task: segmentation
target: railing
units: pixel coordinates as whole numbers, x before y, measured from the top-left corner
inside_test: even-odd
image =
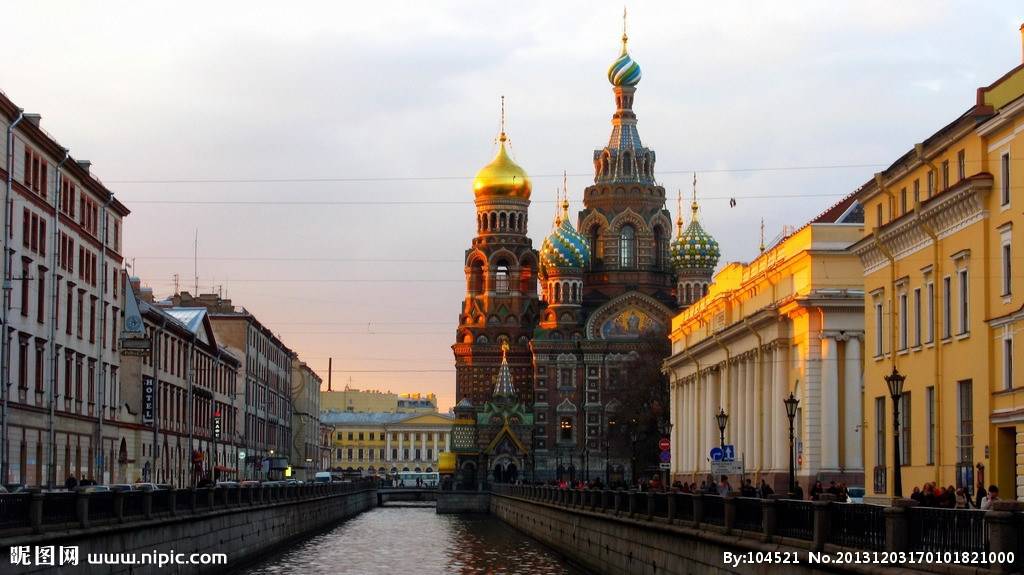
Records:
[[[735,527],[743,530],[759,532],[763,531],[763,505],[761,499],[753,498],[736,498],[734,502],[735,506]]]
[[[832,504],[830,508],[829,517],[828,542],[845,547],[881,551],[885,549],[885,521],[884,508],[879,506],[859,504]]]
[[[18,526],[29,522],[29,512],[30,494],[19,494],[7,495],[0,497],[0,529]]]
[[[622,518],[658,525],[677,525],[727,533],[731,530],[742,537],[779,543],[780,536],[786,546],[823,551],[828,544],[842,549],[896,552],[977,552],[980,561],[988,560],[985,551],[1018,558],[1017,569],[1024,565],[1019,559],[1024,556],[1024,508],[1011,502],[999,502],[993,511],[960,510],[918,507],[913,501],[899,500],[890,508],[865,504],[837,503],[823,495],[820,501],[789,500],[776,498],[764,499],[681,493],[561,489],[551,486],[522,486],[494,485],[491,491],[497,495],[515,497],[580,513],[602,515],[613,521]]]
[[[291,486],[260,486],[248,488],[187,489],[175,490],[108,492],[61,492],[14,494],[0,494],[0,539],[9,531],[30,531],[38,533],[75,524],[82,527],[98,524],[141,521],[147,518],[197,513],[242,507],[282,503],[344,494],[376,487],[376,481],[356,481],[348,483],[295,485]]]
[[[777,531],[781,536],[805,540],[813,540],[813,533],[814,517],[812,503],[808,501],[784,500],[779,500],[777,513],[778,523]]]
[[[988,537],[985,520],[985,512],[976,510],[912,507],[908,509],[909,534],[909,546],[911,551],[945,551],[952,550],[972,552],[984,552],[988,550]]]

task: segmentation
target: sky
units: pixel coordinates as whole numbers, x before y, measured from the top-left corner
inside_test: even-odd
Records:
[[[455,400],[454,362],[451,350],[464,290],[463,256],[475,232],[472,177],[495,153],[502,94],[513,155],[534,180],[530,235],[536,248],[548,232],[564,170],[574,211],[592,177],[592,152],[607,142],[614,105],[605,70],[618,54],[622,25],[622,2],[229,2],[49,1],[6,4],[4,34],[9,56],[0,67],[0,89],[25,110],[42,114],[42,126],[106,183],[132,211],[125,224],[124,253],[132,271],[160,297],[180,288],[218,291],[252,312],[325,378],[333,356],[333,386],[436,393],[443,411]],[[702,224],[721,243],[722,263],[755,257],[763,218],[768,239],[815,216],[971,106],[977,90],[1021,62],[1020,5],[1012,1],[818,1],[780,2],[628,2],[629,51],[644,72],[633,103],[643,143],[657,152],[656,177],[672,196],[691,193],[692,172],[697,172]]]

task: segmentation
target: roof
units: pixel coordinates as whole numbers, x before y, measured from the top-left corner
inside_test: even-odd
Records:
[[[374,425],[393,424],[420,415],[420,414],[383,412],[356,412],[334,411],[321,412],[320,421],[329,425],[352,425],[359,424]]]
[[[193,334],[198,334],[203,322],[203,317],[206,313],[206,308],[170,308],[163,310],[168,314],[186,326]]]

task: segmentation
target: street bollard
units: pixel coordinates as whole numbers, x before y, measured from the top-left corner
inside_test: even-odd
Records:
[[[667,523],[672,524],[674,523],[676,519],[678,500],[677,494],[673,492],[669,492],[666,496],[667,500],[666,515]]]
[[[771,542],[776,534],[778,520],[777,517],[778,508],[777,499],[780,496],[773,496],[761,500],[762,510],[762,526],[763,540],[766,542]]]
[[[828,493],[821,493],[817,501],[812,501],[812,506],[814,522],[813,527],[813,547],[815,551],[822,551],[828,538],[829,520],[829,514],[831,507],[831,503],[836,500],[836,496]]]
[[[114,491],[112,499],[114,517],[117,523],[124,523],[124,502],[125,496],[123,491]]]
[[[152,519],[152,514],[153,492],[148,490],[142,493],[142,499],[143,515],[145,519]]]
[[[988,527],[989,551],[994,554],[1003,553],[1007,557],[1014,557],[1014,560],[1001,563],[994,562],[990,568],[999,573],[1020,573],[1024,560],[1021,555],[1024,550],[1018,548],[1022,538],[1018,535],[1020,529],[1024,527],[1020,513],[1024,506],[1021,502],[1010,500],[1002,501],[998,500],[992,503],[991,509],[985,513],[984,520]]]
[[[699,528],[704,518],[704,493],[695,493],[692,500],[693,506],[693,524],[694,528]]]
[[[169,508],[170,516],[177,516],[176,502],[177,496],[177,490],[172,486],[168,488],[167,499]]]
[[[723,497],[723,521],[726,533],[732,533],[731,532],[735,525],[736,510],[737,504],[735,495],[731,493]]]
[[[78,491],[76,499],[76,518],[81,528],[86,529],[89,527],[89,509],[88,505],[89,499],[89,493],[82,491]]]
[[[34,492],[30,494],[29,513],[30,523],[33,534],[38,534],[42,532],[43,501],[43,494],[40,492]]]
[[[884,510],[886,531],[885,550],[889,552],[897,552],[906,551],[909,546],[909,514],[908,509],[917,505],[916,501],[908,499],[898,499],[893,501],[891,506]]]

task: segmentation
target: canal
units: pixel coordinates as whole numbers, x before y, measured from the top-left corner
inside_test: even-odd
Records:
[[[350,519],[332,530],[313,537],[284,552],[262,559],[255,565],[240,572],[249,575],[306,575],[391,573],[431,575],[435,574],[582,575],[583,572],[568,565],[560,556],[490,515],[437,515],[434,506],[424,507],[380,507]]]

